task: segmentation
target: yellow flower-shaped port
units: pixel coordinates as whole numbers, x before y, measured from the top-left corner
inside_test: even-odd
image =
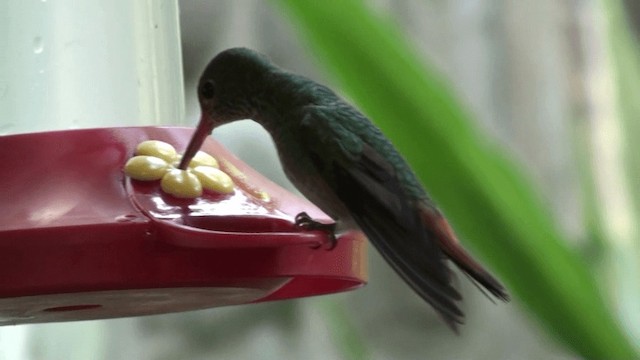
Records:
[[[194,157],[193,157],[188,166],[190,168],[194,168],[200,166],[204,166],[216,168],[220,168],[219,167],[218,161],[212,156],[202,151],[198,151]],[[182,155],[176,155],[172,164],[176,167],[178,166],[182,158]]]
[[[162,190],[176,197],[183,198],[195,198],[201,196],[203,192],[203,187],[197,176],[188,170],[182,170],[174,168],[164,175],[161,180],[161,186]]]
[[[154,140],[148,140],[140,143],[136,148],[135,155],[142,155],[153,156],[161,159],[169,163],[173,162],[178,156],[178,155],[175,149],[172,145],[165,142]]]
[[[211,190],[220,193],[229,193],[233,191],[234,184],[231,178],[225,173],[221,170],[210,166],[198,166],[189,170],[194,174],[195,174],[202,184],[203,188]]]
[[[152,181],[161,179],[172,167],[164,160],[158,157],[145,155],[139,155],[131,158],[125,165],[125,173],[129,176],[137,180],[146,181]]]
[[[221,194],[233,193],[234,189],[234,182],[226,173],[219,169],[217,160],[209,154],[199,151],[190,163],[187,170],[181,170],[177,168],[181,158],[172,145],[161,141],[149,140],[139,144],[136,149],[135,156],[128,160],[124,168],[125,174],[134,179],[144,181],[154,181],[161,180],[160,184],[163,191],[176,197],[183,198],[195,198],[202,195],[203,190]]]

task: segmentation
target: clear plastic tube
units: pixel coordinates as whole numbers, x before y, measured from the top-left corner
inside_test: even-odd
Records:
[[[107,1],[95,0],[76,2],[51,0],[29,1],[0,0],[0,134],[8,134],[63,129],[136,125],[183,124],[184,102],[178,14],[177,1],[139,1],[121,0]]]

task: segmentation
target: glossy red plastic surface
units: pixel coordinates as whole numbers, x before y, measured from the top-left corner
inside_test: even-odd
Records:
[[[301,230],[294,225],[293,217],[304,210],[315,218],[330,220],[315,206],[275,185],[240,161],[213,140],[207,139],[202,149],[217,158],[237,184],[235,193],[227,195],[208,194],[196,200],[176,199],[161,192],[159,182],[139,182],[125,177],[122,168],[140,142],[151,139],[165,141],[183,152],[194,130],[186,128],[130,127],[62,131],[16,135],[0,137],[0,162],[3,166],[0,196],[0,324],[79,320],[144,315],[323,294],[347,290],[360,286],[366,281],[366,248],[363,235],[355,232],[343,235],[333,250],[325,250],[329,239],[324,232]]]

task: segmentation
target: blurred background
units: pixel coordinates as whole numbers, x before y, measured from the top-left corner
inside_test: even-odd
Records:
[[[635,185],[640,174],[640,159],[636,138],[640,129],[640,75],[637,50],[640,9],[635,1],[593,0],[534,0],[506,1],[484,0],[364,0],[364,5],[376,19],[396,28],[414,54],[453,98],[476,135],[499,152],[522,177],[553,225],[539,232],[560,241],[559,247],[573,258],[601,293],[604,314],[621,328],[619,341],[637,349],[640,342],[640,284],[638,280],[638,217],[640,193]],[[463,292],[466,322],[459,336],[451,332],[429,307],[416,296],[372,250],[370,254],[370,284],[356,291],[323,297],[140,318],[0,328],[0,359],[424,359],[577,359],[590,356],[588,346],[579,344],[600,333],[575,329],[576,338],[569,340],[554,325],[572,306],[572,298],[558,298],[544,290],[546,285],[573,287],[560,271],[547,282],[519,284],[517,270],[527,274],[528,269],[481,251],[482,243],[471,240],[470,248],[514,290],[512,302],[494,304],[460,274],[456,279]],[[178,2],[185,98],[184,113],[162,122],[168,125],[195,125],[200,114],[194,89],[201,71],[214,54],[229,47],[247,46],[265,53],[280,66],[329,85],[348,98],[361,99],[347,90],[335,64],[311,34],[292,2],[248,0],[224,1],[182,0]],[[293,190],[282,173],[270,139],[260,127],[248,120],[220,128],[212,135],[249,164],[278,183]],[[465,215],[487,211],[483,203],[471,202],[461,209],[445,205],[445,213],[453,215],[453,225]],[[570,321],[586,325],[592,313],[580,310]],[[453,191],[472,180],[465,178],[447,179]],[[544,259],[547,250],[531,245],[527,251]],[[423,153],[423,157],[445,156],[440,153]],[[398,118],[393,126],[401,128],[404,119]],[[363,20],[353,14],[354,27]],[[374,32],[370,34],[372,44],[379,40]],[[491,232],[499,223],[486,223]],[[355,75],[364,82],[370,74]],[[536,290],[533,295],[525,293],[527,288]]]

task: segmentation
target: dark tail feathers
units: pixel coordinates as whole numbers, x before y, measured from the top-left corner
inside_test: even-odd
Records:
[[[422,216],[426,227],[436,236],[441,250],[461,269],[466,273],[475,281],[489,291],[493,296],[504,301],[509,301],[509,296],[502,284],[496,279],[468,254],[458,241],[453,231],[444,217],[438,210],[426,204],[421,207]]]

